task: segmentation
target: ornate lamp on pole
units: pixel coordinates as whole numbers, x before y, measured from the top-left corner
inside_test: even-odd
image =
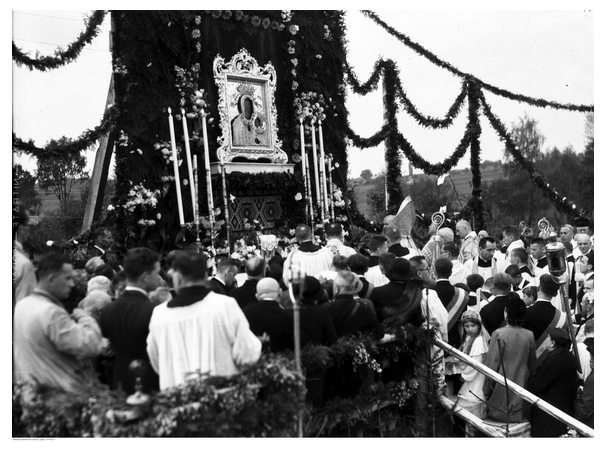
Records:
[[[549,237],[549,242],[546,246],[546,256],[550,275],[557,281],[560,286],[560,296],[562,303],[562,307],[565,309],[568,326],[576,361],[577,371],[579,374],[582,372],[579,359],[578,347],[575,341],[575,337],[573,327],[573,322],[567,293],[569,282],[569,278],[565,246],[557,240],[557,234],[552,231]]]

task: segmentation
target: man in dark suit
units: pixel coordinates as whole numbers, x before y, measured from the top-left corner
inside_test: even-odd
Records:
[[[222,258],[217,265],[216,275],[211,278],[207,281],[207,287],[214,292],[223,295],[228,295],[234,286],[235,276],[238,272],[239,268],[238,263],[234,260],[230,258]]]
[[[493,292],[486,305],[480,309],[480,313],[482,320],[484,326],[490,335],[498,328],[505,326],[504,313],[506,303],[509,299],[508,295],[512,287],[512,280],[510,276],[502,272],[497,274],[493,277],[494,281],[492,287]]]
[[[468,295],[462,288],[456,288],[450,283],[449,278],[451,274],[453,265],[451,260],[446,258],[438,258],[435,263],[435,270],[437,278],[434,288],[440,300],[448,312],[448,336],[449,344],[455,347],[459,347],[461,343],[459,328],[459,319],[463,312],[467,310]]]
[[[265,259],[256,256],[249,258],[245,265],[245,271],[247,275],[247,280],[240,287],[232,289],[229,295],[237,301],[240,308],[243,308],[250,303],[256,303],[257,301],[256,295],[257,291],[256,288],[259,280],[265,276]]]
[[[539,285],[537,291],[537,300],[532,306],[528,308],[525,317],[525,328],[532,331],[536,342],[546,331],[551,322],[553,321],[556,313],[562,313],[551,304],[551,299],[556,296],[559,289],[559,284],[555,282],[550,274],[544,274],[539,279]]]
[[[529,391],[566,414],[573,415],[574,409],[574,402],[577,386],[576,362],[574,356],[570,351],[571,341],[568,331],[564,329],[550,328],[548,332],[549,346],[546,350],[547,354],[536,370],[528,379],[527,387]],[[566,433],[567,425],[538,408],[533,407],[531,418],[531,437],[559,437]]]
[[[372,332],[381,339],[384,334],[384,329],[377,319],[376,313],[371,301],[361,298],[355,298],[363,286],[356,274],[350,271],[342,271],[338,273],[333,282],[334,291],[333,289],[334,299],[323,305],[331,316],[338,336],[343,336],[353,334],[360,332]]]
[[[101,313],[100,324],[103,336],[108,338],[115,353],[115,361],[112,385],[113,389],[122,388],[126,393],[131,394],[135,391],[135,377],[129,372],[129,366],[133,360],[141,360],[148,368],[142,378],[144,392],[159,390],[159,379],[151,366],[146,349],[146,341],[149,331],[149,323],[154,307],[148,297],[148,293],[156,288],[160,280],[159,274],[160,266],[158,254],[147,248],[136,248],[128,251],[124,264],[124,268],[126,275],[126,286],[121,296],[103,309]]]
[[[369,298],[371,293],[375,286],[367,280],[363,275],[369,270],[369,261],[367,257],[359,253],[357,253],[347,258],[347,263],[350,271],[356,274],[360,280],[362,284],[362,288],[357,295],[362,298]]]
[[[409,261],[404,258],[395,258],[386,274],[390,282],[384,285],[375,287],[371,293],[369,299],[374,304],[379,322],[383,322],[388,316],[398,305],[398,300],[403,296],[407,283],[412,277],[411,267]]]
[[[256,291],[256,296],[257,302],[246,305],[242,310],[248,321],[252,332],[259,337],[266,333],[269,337],[270,348],[272,352],[278,352],[287,349],[294,349],[294,334],[293,313],[287,311],[279,305],[279,300],[281,293],[280,287],[277,281],[272,278],[263,278],[257,281]]]

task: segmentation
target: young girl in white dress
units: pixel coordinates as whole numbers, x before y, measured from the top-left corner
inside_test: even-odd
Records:
[[[487,331],[482,324],[480,314],[474,309],[469,309],[461,315],[460,323],[461,339],[463,340],[461,345],[460,350],[471,357],[478,362],[483,363],[489,348],[490,337]],[[463,368],[460,373],[463,383],[458,393],[458,397],[467,401],[474,402],[484,401],[484,395],[482,390],[484,381],[484,375],[469,365],[462,364]]]

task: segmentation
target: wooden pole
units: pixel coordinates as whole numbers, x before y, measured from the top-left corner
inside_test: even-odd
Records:
[[[444,350],[445,355],[450,353],[486,376],[502,385],[507,387],[526,401],[540,409],[546,413],[578,431],[582,435],[588,437],[594,437],[594,430],[538,397],[512,381],[505,382],[503,376],[446,343],[442,339],[435,338],[432,340],[435,345]]]
[[[321,193],[320,186],[319,168],[317,150],[316,143],[315,128],[312,122],[311,124],[312,146],[312,150],[314,170],[315,182],[316,196],[316,200],[320,209],[320,220],[323,221],[323,211],[324,213],[323,205],[323,201]]]
[[[90,228],[92,223],[100,218],[104,193],[107,181],[112,152],[114,145],[114,133],[110,132],[101,137],[99,146],[95,156],[95,162],[93,167],[88,196],[82,226],[82,233]],[[113,73],[110,78],[110,82],[106,102],[106,108],[115,103],[115,95]]]

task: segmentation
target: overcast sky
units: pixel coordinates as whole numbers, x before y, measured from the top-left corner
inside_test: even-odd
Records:
[[[375,11],[383,20],[459,70],[472,74],[488,83],[513,92],[563,103],[594,104],[594,13],[580,10],[573,11],[479,11],[471,10],[449,11]],[[13,131],[24,140],[31,139],[42,148],[49,140],[65,136],[75,139],[84,131],[98,125],[103,113],[110,77],[109,22],[106,18],[102,32],[74,63],[49,72],[31,71],[13,64]],[[412,102],[426,115],[442,118],[460,90],[460,80],[412,51],[356,10],[346,14],[348,60],[361,80],[366,82],[378,57],[393,59],[399,68],[402,84]],[[85,11],[18,11],[13,12],[13,40],[22,50],[49,56],[59,45],[64,46],[74,40],[82,30]],[[545,148],[571,146],[578,152],[583,151],[585,118],[583,114],[531,107],[487,93],[487,98],[496,113],[508,127],[526,113],[538,120],[538,128],[546,136]],[[447,131],[423,129],[403,111],[399,116],[400,130],[424,158],[433,163],[439,162],[451,154],[463,135],[467,112],[465,106],[455,123]],[[374,134],[382,125],[381,90],[363,97],[349,93],[347,104],[352,129],[364,137]],[[355,177],[368,168],[377,173],[383,170],[383,146],[373,150],[349,150],[350,176]],[[482,159],[497,160],[502,158],[503,147],[485,118],[481,117],[482,133]],[[469,153],[459,163],[458,168],[469,167]],[[30,168],[34,165],[26,156],[17,160]]]

